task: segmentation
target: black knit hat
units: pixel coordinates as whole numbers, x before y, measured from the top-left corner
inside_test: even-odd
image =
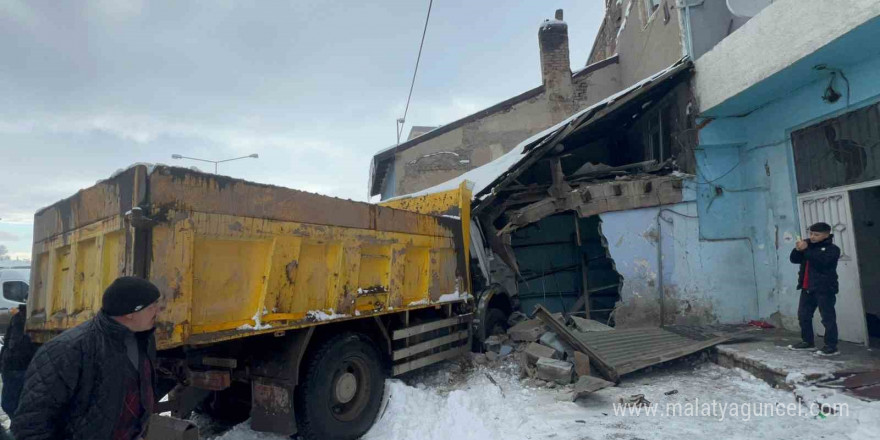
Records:
[[[828,233],[831,232],[831,226],[828,224],[823,222],[819,222],[812,225],[809,229],[812,232]]]
[[[125,315],[139,311],[155,302],[159,299],[160,295],[158,288],[149,281],[139,278],[126,276],[117,278],[104,292],[102,302],[102,309],[108,316],[120,316]]]

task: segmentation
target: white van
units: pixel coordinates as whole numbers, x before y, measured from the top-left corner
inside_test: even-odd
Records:
[[[2,292],[2,296],[0,296],[0,334],[4,334],[11,318],[11,310],[17,308],[27,302],[29,288],[30,266],[14,266],[6,268],[0,268],[0,292]]]

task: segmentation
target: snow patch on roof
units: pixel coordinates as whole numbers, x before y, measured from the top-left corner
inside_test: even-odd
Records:
[[[623,16],[622,22],[617,34],[615,48],[619,43],[619,39],[621,34],[625,28],[629,16],[635,2],[636,1],[630,1],[625,14]],[[620,4],[620,1],[617,2]]]

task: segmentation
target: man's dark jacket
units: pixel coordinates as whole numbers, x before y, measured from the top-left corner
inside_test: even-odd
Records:
[[[11,319],[4,337],[4,344],[0,353],[0,372],[4,373],[16,371],[22,371],[26,370],[37,349],[25,332],[26,306],[18,306],[19,310]]]
[[[818,243],[808,242],[808,247],[804,251],[792,250],[789,258],[792,263],[800,265],[797,288],[802,291],[807,263],[809,261],[809,269],[808,290],[818,294],[837,294],[839,290],[837,270],[837,266],[840,255],[840,249],[832,243],[833,234],[823,241]]]
[[[95,318],[61,334],[47,343],[38,350],[27,371],[24,388],[18,409],[12,420],[12,432],[17,440],[57,439],[74,440],[93,440],[110,439],[123,408],[125,376],[133,367],[126,351],[125,338],[131,331],[100,311]],[[155,369],[156,361],[155,338],[150,332],[137,334],[146,344],[146,353],[153,368],[151,373],[154,390],[156,383]],[[144,408],[152,408],[152,403],[144,404]]]

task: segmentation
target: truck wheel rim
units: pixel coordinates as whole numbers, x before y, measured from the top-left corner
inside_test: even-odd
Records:
[[[357,379],[355,375],[349,372],[344,372],[339,378],[336,383],[335,390],[337,401],[341,403],[349,403],[354,397],[357,390]]]
[[[353,357],[342,362],[334,374],[332,384],[331,412],[336,419],[343,422],[349,422],[356,419],[366,407],[368,402],[370,393],[369,376],[369,369],[365,361],[359,358]]]

